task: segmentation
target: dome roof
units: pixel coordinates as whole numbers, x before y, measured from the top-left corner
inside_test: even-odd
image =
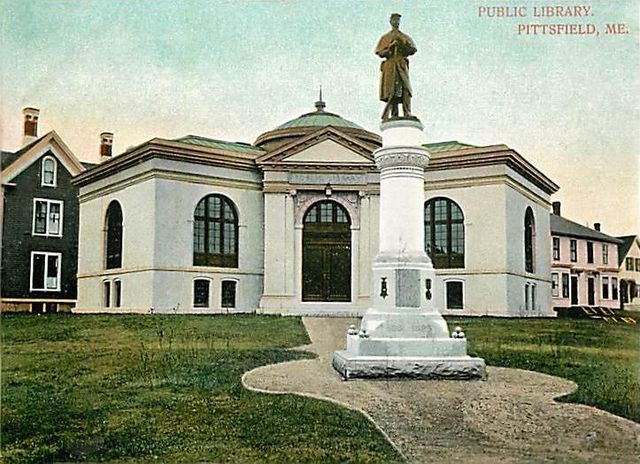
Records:
[[[315,103],[316,111],[304,114],[281,125],[270,131],[261,134],[256,140],[254,145],[259,146],[265,150],[269,151],[284,145],[296,139],[314,132],[320,128],[330,126],[338,128],[346,133],[359,139],[364,142],[378,146],[380,145],[380,137],[376,134],[370,132],[355,123],[344,118],[339,115],[324,111],[325,105],[324,101],[320,100]]]

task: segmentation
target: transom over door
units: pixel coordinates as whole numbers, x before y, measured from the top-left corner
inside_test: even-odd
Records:
[[[302,272],[302,301],[351,302],[351,238],[350,221],[347,211],[340,205],[333,201],[325,200],[314,204],[305,214],[303,231]]]

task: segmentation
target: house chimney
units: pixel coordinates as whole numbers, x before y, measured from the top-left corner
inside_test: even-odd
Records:
[[[597,231],[601,231],[601,223],[594,223],[594,229]]]
[[[100,158],[101,162],[105,162],[112,158],[112,153],[113,133],[109,132],[104,132],[100,134],[101,143],[100,141]]]
[[[560,216],[561,214],[561,202],[557,201],[555,201],[552,203],[553,213],[554,215]]]
[[[38,129],[39,109],[35,108],[28,107],[23,109],[24,121],[23,143],[22,144],[23,147],[29,144],[37,139],[38,135]]]

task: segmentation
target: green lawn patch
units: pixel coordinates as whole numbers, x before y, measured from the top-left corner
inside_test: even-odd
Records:
[[[468,348],[470,353],[484,358],[489,365],[527,369],[569,379],[577,383],[579,387],[575,392],[558,400],[594,406],[640,423],[640,326],[583,319],[515,319],[493,318],[461,318],[447,317],[450,328],[460,325],[468,336]]]
[[[246,371],[262,365],[307,357],[309,354],[285,350],[309,342],[300,319],[263,316],[152,316],[130,315],[2,315],[2,426],[0,446],[5,463],[69,461],[162,462],[399,462],[400,458],[377,430],[361,415],[330,403],[289,395],[263,395],[247,391],[240,385],[240,377]]]

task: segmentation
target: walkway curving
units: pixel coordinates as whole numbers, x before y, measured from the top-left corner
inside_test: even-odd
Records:
[[[356,319],[320,318],[302,318],[313,344],[296,348],[318,354],[318,359],[294,361],[261,367],[245,373],[241,381],[247,389],[271,393],[291,393],[329,400],[362,412],[380,429],[408,461],[419,463],[463,462],[468,463],[599,463],[640,462],[640,424],[588,406],[555,402],[553,398],[575,391],[576,384],[568,380],[534,372],[515,369],[488,367],[488,381],[362,380],[343,381],[330,365],[331,352],[344,346],[346,329]]]

